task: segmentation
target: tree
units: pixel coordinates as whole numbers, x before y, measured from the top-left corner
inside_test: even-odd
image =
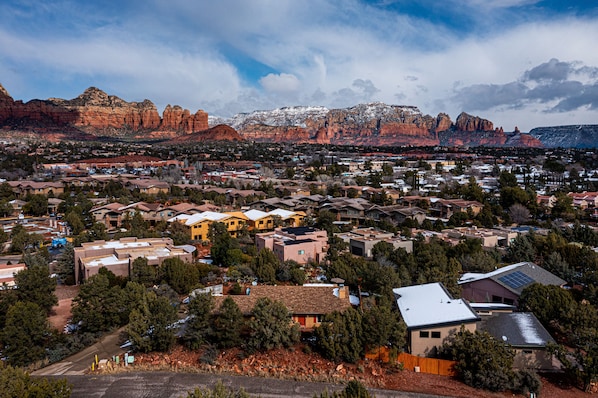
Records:
[[[546,285],[535,283],[523,289],[518,301],[519,310],[535,313],[534,314],[543,325],[549,326],[553,324],[563,327],[570,323],[570,317],[576,305],[576,303],[572,295],[569,291],[554,285]]]
[[[511,243],[507,249],[506,259],[514,263],[519,262],[531,262],[535,261],[536,254],[536,250],[534,246],[529,237],[530,236],[519,234]]]
[[[218,312],[214,319],[213,329],[214,331],[214,336],[219,346],[223,348],[229,348],[238,346],[241,342],[241,331],[243,327],[243,316],[238,306],[231,297],[227,297],[222,303]]]
[[[60,280],[64,283],[68,285],[73,285],[75,282],[75,271],[74,252],[74,248],[73,243],[67,242],[62,252],[57,259],[57,263],[55,269],[58,276]]]
[[[519,203],[515,203],[509,207],[509,214],[513,222],[518,224],[522,224],[530,220],[531,214],[528,208],[523,205]]]
[[[38,194],[28,196],[27,200],[27,204],[23,207],[23,211],[27,214],[34,216],[42,216],[47,214],[48,210],[48,200],[46,196]]]
[[[36,304],[48,315],[54,306],[58,304],[58,300],[55,294],[56,284],[56,280],[50,276],[48,266],[37,265],[18,272],[15,276],[15,283],[18,287],[16,294],[19,301],[31,302]]]
[[[85,284],[81,285],[79,293],[73,300],[72,312],[74,323],[80,323],[80,330],[84,332],[89,332],[93,333],[110,330],[114,327],[122,325],[122,313],[126,308],[122,301],[123,299],[121,288],[117,286],[110,287],[110,282],[106,275],[98,274],[89,278]]]
[[[374,305],[363,313],[363,328],[364,344],[369,348],[375,348],[388,346],[397,347],[403,347],[406,341],[406,326],[404,322],[400,322],[398,318],[389,305]]]
[[[43,309],[33,302],[18,302],[10,307],[6,316],[6,321],[5,326],[1,333],[1,338],[3,345],[2,353],[7,359],[8,363],[14,366],[26,366],[35,361],[45,357],[45,349],[50,333],[50,329]]]
[[[169,236],[173,239],[173,243],[176,245],[183,245],[191,243],[190,233],[188,228],[183,223],[179,222],[170,222],[168,229]]]
[[[276,283],[276,271],[279,267],[279,260],[270,249],[266,248],[262,248],[257,255],[254,260],[252,265],[252,269],[260,281],[266,283]]]
[[[325,315],[321,325],[315,329],[314,334],[316,338],[316,347],[323,356],[334,361],[344,361],[354,363],[363,357],[364,352],[363,339],[362,316],[360,312],[352,308],[350,308],[341,313],[336,311]]]
[[[4,398],[42,397],[55,398],[69,398],[71,395],[72,386],[68,383],[66,379],[52,379],[37,377],[32,377],[24,370],[7,365],[2,361],[0,361],[0,395]]]
[[[227,229],[226,225],[220,222],[214,222],[210,225],[209,238],[212,243],[211,252],[211,256],[214,262],[214,264],[228,267],[239,264],[238,258],[230,255],[232,251],[239,248],[239,244],[237,240],[231,237]]]
[[[291,321],[291,317],[287,308],[280,301],[273,301],[268,298],[259,298],[256,303],[252,311],[252,318],[248,324],[250,331],[250,335],[247,342],[249,350],[264,351],[276,348],[285,347],[289,347],[298,341],[300,336],[299,325]]]
[[[132,343],[135,350],[142,352],[159,351],[167,351],[175,344],[175,337],[173,325],[177,318],[176,308],[172,306],[167,298],[156,296],[152,291],[148,295],[142,308],[131,311],[129,324],[127,328],[129,339]]]
[[[500,188],[513,187],[517,187],[518,185],[516,175],[511,173],[507,171],[502,171],[499,176],[499,184]]]
[[[68,214],[65,215],[64,219],[70,227],[73,235],[78,235],[82,233],[85,229],[85,225],[82,219],[82,215],[75,210],[71,210]]]
[[[149,264],[147,258],[143,257],[138,257],[132,262],[131,277],[131,281],[139,283],[147,287],[153,286],[156,282],[157,274],[155,266]]]
[[[211,324],[212,326],[212,311],[214,307],[214,301],[212,295],[208,293],[209,294],[198,294],[190,300],[188,308],[189,313],[189,317],[186,323],[185,332],[184,336],[182,338],[184,345],[188,348],[193,350],[208,342],[208,338],[212,335]]]
[[[199,271],[193,264],[187,263],[177,257],[165,259],[161,267],[161,278],[179,294],[188,294],[199,282]]]
[[[473,387],[495,391],[503,391],[513,387],[514,372],[512,371],[514,352],[503,343],[496,340],[488,332],[471,332],[462,327],[460,331],[453,336],[449,342],[444,344],[443,351],[448,357],[456,362],[455,369],[464,383]]]

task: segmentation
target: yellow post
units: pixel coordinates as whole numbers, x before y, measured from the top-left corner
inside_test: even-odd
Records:
[[[96,353],[95,358],[95,363],[97,366],[98,362],[98,356]]]
[[[95,362],[92,362],[91,369],[92,373],[94,371],[95,367]]]

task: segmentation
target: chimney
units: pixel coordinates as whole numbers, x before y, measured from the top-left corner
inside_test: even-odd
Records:
[[[339,299],[346,299],[348,296],[348,286],[340,285],[339,286],[338,295]]]

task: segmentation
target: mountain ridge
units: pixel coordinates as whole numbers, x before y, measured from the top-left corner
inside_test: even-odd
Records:
[[[105,138],[110,139],[129,139],[166,141],[203,132],[174,142],[190,142],[208,140],[236,140],[241,139],[259,142],[285,142],[382,146],[421,146],[440,145],[463,146],[542,146],[540,141],[517,130],[505,133],[502,128],[495,128],[491,121],[462,112],[454,123],[445,112],[434,116],[423,114],[416,106],[404,105],[389,105],[379,102],[360,104],[347,108],[331,109],[320,106],[298,106],[258,111],[236,115],[226,120],[210,118],[206,112],[199,110],[195,114],[177,105],[167,105],[160,116],[153,101],[129,102],[91,86],[75,99],[52,98],[45,100],[15,101],[0,83],[0,128],[4,134],[35,136],[56,140]],[[221,127],[207,131],[216,124],[227,124],[236,132]]]

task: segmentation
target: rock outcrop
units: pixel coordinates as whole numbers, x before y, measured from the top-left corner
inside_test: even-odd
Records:
[[[446,113],[441,113],[436,117],[422,114],[417,107],[388,105],[381,103],[359,104],[350,108],[328,110],[322,107],[292,107],[276,109],[271,111],[259,111],[247,114],[240,114],[224,122],[235,128],[244,139],[259,142],[287,142],[353,145],[388,146],[431,146],[438,145],[461,146],[507,146],[511,142],[534,146],[538,143],[527,140],[510,140],[511,135],[520,133],[506,133],[500,128],[495,129],[491,121],[463,113],[458,116],[457,120],[454,124]]]
[[[229,126],[221,124],[210,128],[185,135],[179,136],[165,143],[168,144],[176,144],[211,141],[241,141],[243,140],[236,130]]]
[[[128,136],[143,138],[145,133],[149,137],[159,139],[208,129],[208,114],[200,110],[194,114],[178,106],[167,106],[161,118],[155,106],[149,99],[139,102],[128,102],[94,87],[90,87],[79,96],[70,100],[51,98],[47,100],[33,100],[26,103],[15,101],[0,84],[0,124],[4,130],[26,131],[34,130],[40,133],[47,133],[57,130],[71,129],[94,136],[107,137],[117,137]]]
[[[362,104],[342,109],[330,109],[315,106],[303,107],[288,107],[237,115],[226,121],[219,118],[215,124],[226,124],[232,128],[221,127],[209,129],[207,112],[199,110],[194,114],[178,105],[167,105],[161,117],[152,101],[128,102],[94,87],[90,87],[79,96],[70,100],[51,98],[47,100],[15,101],[0,84],[0,131],[16,134],[29,138],[42,135],[47,140],[84,139],[124,139],[181,142],[216,140],[237,140],[242,139],[260,142],[277,142],[375,146],[432,146],[439,145],[462,146],[539,146],[539,141],[533,137],[524,135],[518,131],[506,133],[500,128],[495,129],[492,122],[479,117],[461,113],[454,124],[448,114],[440,113],[435,117],[423,114],[417,107],[390,105],[379,103]]]

